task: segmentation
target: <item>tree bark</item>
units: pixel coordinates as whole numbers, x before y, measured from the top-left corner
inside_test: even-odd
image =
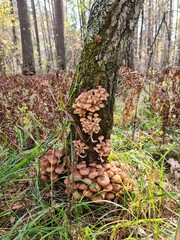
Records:
[[[34,21],[34,26],[36,38],[37,49],[38,55],[38,59],[39,67],[42,68],[41,54],[40,47],[39,35],[37,22],[36,11],[34,0],[31,0],[31,4],[33,17]]]
[[[119,76],[119,70],[120,66],[124,65],[124,58],[126,54],[126,50],[129,45],[131,38],[133,32],[144,0],[97,0],[93,5],[90,14],[84,45],[79,63],[76,69],[74,80],[71,90],[71,104],[73,104],[75,100],[82,92],[102,86],[108,92],[109,96],[105,106],[98,113],[101,119],[100,126],[100,131],[96,134],[93,135],[93,139],[97,140],[99,135],[103,135],[105,139],[109,139],[111,134],[113,123],[113,113],[117,81]],[[83,140],[88,146],[92,146],[93,144],[88,134],[84,133],[81,126],[78,115],[74,114],[72,109],[72,114],[74,121],[73,134],[73,138]],[[97,156],[95,151],[91,151],[92,148],[88,151],[87,156],[84,160],[89,161],[97,161]]]
[[[35,63],[34,56],[32,40],[31,35],[31,30],[28,12],[27,4],[26,0],[17,0],[17,4],[19,17],[20,25],[21,36],[22,50],[22,56],[23,60],[22,69],[22,74],[27,75],[32,75],[36,73],[35,67]]]
[[[58,62],[58,66],[59,70],[63,70],[66,68],[65,51],[64,34],[64,15],[63,0],[54,0],[54,11],[55,21],[56,45],[57,54]]]

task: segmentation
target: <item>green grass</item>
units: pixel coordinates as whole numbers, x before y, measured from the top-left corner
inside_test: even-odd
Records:
[[[141,137],[132,139],[132,127],[123,128],[120,123],[121,119],[121,114],[117,106],[115,118],[115,123],[112,138],[113,150],[109,157],[109,161],[114,160],[122,162],[132,178],[137,180],[137,185],[133,193],[128,193],[122,196],[118,196],[115,202],[103,201],[103,204],[99,205],[84,200],[78,201],[74,201],[65,195],[62,181],[47,183],[43,183],[39,177],[39,157],[50,147],[58,144],[58,139],[64,129],[59,130],[58,134],[43,142],[37,142],[35,147],[29,150],[23,150],[13,151],[6,148],[0,150],[0,229],[0,239],[11,240],[24,240],[28,239],[41,240],[43,239],[48,240],[70,240],[114,240],[125,239],[129,240],[168,239],[176,240],[179,233],[179,196],[178,187],[172,183],[169,178],[170,174],[168,168],[165,163],[168,156],[172,154],[176,156],[178,153],[178,144],[177,140],[162,149],[157,146],[161,137],[159,121],[151,120],[146,122],[143,127],[140,125],[137,131]],[[63,127],[68,128],[68,123]],[[153,137],[154,131],[157,137]],[[152,125],[156,123],[155,129]]]

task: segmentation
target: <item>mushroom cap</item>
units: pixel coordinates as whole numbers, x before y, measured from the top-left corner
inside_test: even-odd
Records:
[[[83,176],[85,176],[89,174],[90,170],[89,168],[85,167],[79,169],[79,173]]]
[[[122,181],[122,180],[119,174],[114,175],[111,179],[111,182],[114,183],[121,183]]]
[[[76,167],[77,169],[86,168],[86,163],[81,162],[81,163],[76,164]]]
[[[99,168],[97,172],[98,172],[98,176],[103,176],[104,174],[104,170],[105,172],[104,168]]]
[[[95,195],[91,197],[91,201],[96,203],[97,204],[102,204],[104,203],[100,200],[102,200],[102,196],[100,195]]]
[[[80,181],[78,180],[82,178],[82,176],[79,171],[73,171],[75,172],[70,175],[74,176],[74,180],[76,181]]]
[[[112,184],[109,184],[103,188],[103,191],[108,192],[113,190],[113,188]]]
[[[48,176],[43,174],[42,176],[41,174],[41,180],[44,181],[49,181],[49,180]]]
[[[112,187],[114,192],[119,192],[122,187],[121,185],[116,183],[112,183]]]
[[[99,169],[103,168],[102,164],[97,164],[94,166],[98,169]]]
[[[110,169],[114,174],[118,174],[118,168],[116,166],[112,166]]]
[[[109,163],[103,163],[103,167],[106,169],[110,169],[111,168],[111,164]]]
[[[84,183],[80,183],[78,188],[79,190],[83,190],[87,188],[87,185]]]
[[[114,199],[115,198],[115,194],[110,192],[108,192],[105,197],[105,199],[110,200]]]
[[[98,186],[100,185],[96,182],[93,182],[95,183],[91,183],[93,184],[89,186],[89,189],[93,192],[97,192],[101,190],[101,186]]]
[[[57,180],[59,177],[59,175],[55,173],[52,173],[51,177],[50,175],[51,180]]]
[[[123,180],[129,176],[125,173],[126,172],[120,171],[119,174],[120,175],[122,180]]]
[[[95,179],[98,175],[98,172],[94,170],[92,171],[90,171],[89,175],[87,177],[91,179]]]
[[[89,163],[90,168],[91,167],[93,167],[97,164],[93,162],[94,163]]]
[[[95,192],[90,191],[92,190],[85,189],[83,192],[83,195],[86,197],[92,197],[94,193]]]
[[[90,185],[92,182],[92,180],[86,177],[84,178],[83,179],[83,180],[85,184]]]
[[[58,161],[58,159],[54,158],[50,158],[49,157],[48,162],[53,165],[57,163]]]
[[[53,172],[55,169],[55,168],[52,164],[51,166],[46,168],[46,171],[49,173]]]
[[[101,186],[103,187],[107,186],[110,182],[110,180],[108,176],[99,176],[97,179],[97,183]]]
[[[107,170],[106,172],[108,177],[111,178],[113,175],[114,177],[114,172],[110,171],[112,170]]]
[[[63,172],[64,168],[60,166],[59,166],[55,169],[55,173],[60,174]]]

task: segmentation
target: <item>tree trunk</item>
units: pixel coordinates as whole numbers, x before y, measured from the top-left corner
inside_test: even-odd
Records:
[[[35,62],[34,58],[33,45],[32,43],[30,22],[29,20],[27,4],[26,0],[17,0],[17,4],[19,17],[21,34],[22,52],[23,63],[22,66],[22,74],[27,75],[32,75],[36,73],[35,68]]]
[[[34,21],[34,26],[36,38],[37,48],[38,55],[38,59],[39,67],[42,68],[41,54],[40,47],[39,35],[37,22],[36,11],[35,7],[34,0],[31,0],[31,4],[33,17]]]
[[[56,41],[56,45],[58,61],[58,66],[59,70],[64,70],[66,67],[65,52],[64,35],[64,15],[63,0],[54,0],[54,7],[55,25]]]
[[[75,100],[82,92],[102,86],[106,90],[109,95],[108,99],[105,103],[105,107],[98,111],[99,118],[101,119],[100,124],[100,131],[92,136],[94,141],[97,141],[99,135],[103,135],[105,140],[110,138],[113,124],[113,113],[116,88],[119,72],[119,68],[124,64],[123,60],[126,54],[126,50],[129,45],[131,38],[133,32],[144,0],[97,0],[93,5],[90,14],[90,16],[87,28],[87,32],[84,43],[84,46],[79,63],[76,69],[74,80],[71,90],[71,104],[73,104]],[[92,162],[97,161],[97,156],[96,152],[92,150],[96,144],[82,129],[78,115],[72,113],[74,121],[73,132],[73,139],[80,140],[82,141],[90,147],[84,160],[88,162]]]

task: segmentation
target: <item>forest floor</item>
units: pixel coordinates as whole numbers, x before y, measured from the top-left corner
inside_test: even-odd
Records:
[[[63,126],[56,128],[56,132],[43,139],[36,137],[35,143],[28,148],[29,140],[28,135],[32,141],[34,138],[27,125],[32,122],[27,116],[23,118],[27,126],[23,128],[23,132],[16,128],[16,133],[18,148],[14,147],[6,137],[5,141],[5,134],[1,132],[1,141],[4,140],[4,144],[0,145],[0,222],[0,239],[9,240],[21,240],[29,239],[40,240],[44,239],[49,240],[54,240],[58,239],[67,240],[119,240],[123,239],[130,240],[171,240],[180,238],[180,224],[179,215],[180,199],[179,164],[178,160],[179,154],[179,133],[177,129],[169,129],[166,133],[165,141],[162,140],[163,135],[161,127],[161,119],[157,114],[151,113],[145,104],[142,101],[139,108],[139,117],[135,124],[129,121],[126,126],[122,125],[122,119],[123,111],[122,99],[117,95],[114,117],[114,126],[111,138],[112,151],[107,161],[118,161],[126,165],[127,170],[131,177],[138,182],[133,192],[122,195],[114,202],[104,200],[102,205],[97,205],[83,198],[79,201],[75,201],[70,197],[65,195],[63,181],[58,181],[47,183],[42,182],[40,178],[40,169],[39,160],[46,150],[53,146],[58,149],[62,144],[62,131],[68,132],[69,126],[68,120]],[[22,113],[25,107],[23,106],[20,113]],[[38,128],[38,124],[36,121],[36,131]]]

